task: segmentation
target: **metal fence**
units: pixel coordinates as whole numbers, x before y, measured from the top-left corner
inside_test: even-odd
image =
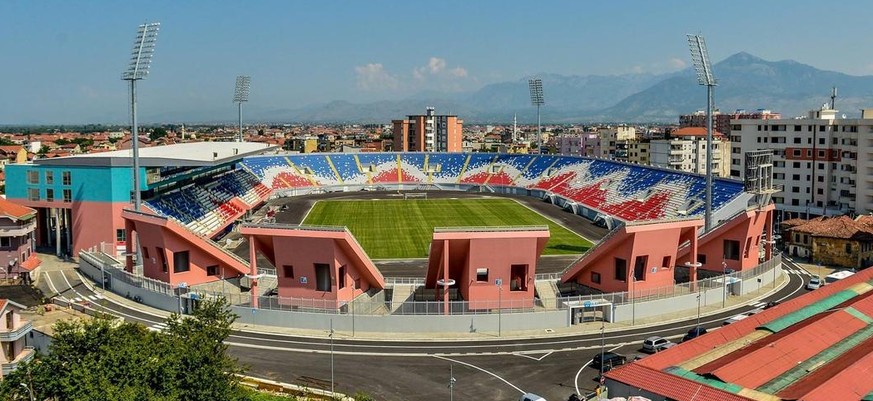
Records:
[[[506,291],[498,299],[474,301],[449,301],[447,306],[441,299],[438,290],[419,291],[425,280],[418,278],[393,278],[388,281],[388,288],[394,288],[392,296],[408,297],[407,299],[387,300],[385,290],[374,294],[364,294],[351,301],[338,301],[334,299],[283,297],[275,295],[258,296],[257,303],[259,309],[338,314],[383,315],[441,315],[447,312],[452,315],[472,315],[506,313],[555,311],[544,307],[541,299],[513,299]],[[580,296],[558,297],[555,304],[558,310],[564,310],[585,301],[604,300],[615,305],[643,302],[686,295],[712,288],[718,288],[758,276],[780,266],[782,261],[781,254],[749,270],[696,281],[655,288],[639,289],[633,288],[628,292],[604,293]],[[120,280],[130,285],[166,295],[177,296],[175,288],[164,282],[136,275],[123,270],[123,266],[102,255],[82,251],[79,256],[95,266],[103,266],[103,270],[112,275],[113,280]],[[253,307],[252,294],[207,291],[190,289],[201,298],[224,297],[230,304],[246,307]],[[395,287],[405,285],[414,287],[400,294]],[[550,275],[538,278],[553,279]]]

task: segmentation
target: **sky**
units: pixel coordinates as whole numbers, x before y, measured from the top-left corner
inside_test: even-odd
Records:
[[[713,61],[744,51],[768,60],[792,59],[822,69],[857,75],[873,75],[873,54],[868,26],[873,17],[873,4],[866,0],[834,2],[798,0],[766,1],[528,1],[502,0],[452,1],[159,1],[51,1],[3,0],[0,7],[0,125],[48,123],[123,123],[129,120],[129,85],[121,80],[139,23],[157,21],[162,23],[149,77],[137,83],[139,115],[146,120],[174,119],[187,115],[226,115],[232,121],[237,110],[231,99],[236,75],[253,76],[249,107],[259,110],[294,109],[335,100],[358,102],[402,99],[424,92],[471,92],[491,83],[518,80],[534,74],[603,75],[670,72],[686,68],[690,62],[685,33],[704,34]]]

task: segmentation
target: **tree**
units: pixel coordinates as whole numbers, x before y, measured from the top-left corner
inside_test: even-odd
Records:
[[[243,391],[235,374],[243,372],[235,360],[226,354],[227,347],[223,342],[230,333],[230,328],[236,316],[230,312],[224,300],[204,301],[190,317],[170,316],[165,332],[151,332],[140,324],[102,318],[85,321],[61,321],[55,325],[55,336],[47,355],[39,355],[31,362],[25,363],[0,382],[0,400],[29,400],[28,390],[19,384],[26,383],[33,390],[36,399],[83,401],[90,400],[176,401],[247,400],[250,395]]]
[[[169,134],[167,132],[164,128],[160,127],[155,127],[149,135],[150,140],[154,141],[160,138],[165,137]]]

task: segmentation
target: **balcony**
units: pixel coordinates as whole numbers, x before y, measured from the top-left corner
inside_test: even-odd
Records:
[[[32,327],[32,322],[25,322],[24,324],[13,330],[4,330],[0,331],[0,342],[9,342],[18,340],[31,331]]]
[[[5,237],[17,237],[25,236],[29,234],[35,230],[36,226],[36,219],[33,219],[32,221],[24,225],[18,226],[0,226],[0,236]]]
[[[2,375],[6,376],[15,370],[22,363],[31,361],[34,357],[36,353],[35,348],[26,345],[20,354],[16,356],[15,360],[0,364],[0,370],[2,370]]]

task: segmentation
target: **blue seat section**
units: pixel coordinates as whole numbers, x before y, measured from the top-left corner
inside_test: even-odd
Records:
[[[470,153],[470,159],[469,163],[467,167],[467,172],[477,168],[488,165],[495,159],[496,154],[484,153]]]
[[[329,155],[330,158],[340,175],[343,181],[349,181],[364,174],[362,173],[358,167],[353,154],[338,154],[334,153]]]
[[[429,168],[434,169],[436,165],[440,165],[441,169],[439,173],[434,174],[434,178],[440,182],[449,183],[453,183],[457,181],[466,160],[468,154],[450,153],[430,154],[428,162]]]
[[[497,154],[497,162],[512,166],[518,170],[519,172],[523,171],[530,161],[535,159],[536,156],[532,155],[521,154],[517,155],[509,154]]]
[[[158,199],[147,202],[150,207],[164,215],[175,218],[185,223],[189,223],[204,216],[209,211],[188,191],[183,190],[181,191],[175,191],[165,195]]]
[[[618,186],[618,190],[621,195],[626,197],[630,197],[642,191],[646,191],[662,181],[667,177],[668,173],[653,169],[627,165],[623,167],[627,170],[627,174]]]
[[[241,163],[247,168],[260,178],[263,178],[265,171],[271,168],[279,167],[280,168],[291,168],[283,156],[254,156],[242,159]]]
[[[374,152],[372,153],[359,153],[358,157],[362,165],[366,166],[371,165],[379,166],[386,163],[390,163],[391,168],[398,166],[397,165],[397,155],[393,153],[382,153]]]
[[[413,166],[422,171],[424,171],[425,154],[421,153],[401,153],[401,160],[406,163]]]
[[[524,172],[523,177],[530,179],[534,179],[544,174],[546,170],[551,164],[555,162],[554,156],[534,156],[535,158],[534,162],[530,165],[526,171]]]
[[[288,157],[301,169],[307,168],[311,170],[313,175],[322,180],[336,181],[337,178],[327,161],[326,154],[310,154],[306,155],[295,155]]]

